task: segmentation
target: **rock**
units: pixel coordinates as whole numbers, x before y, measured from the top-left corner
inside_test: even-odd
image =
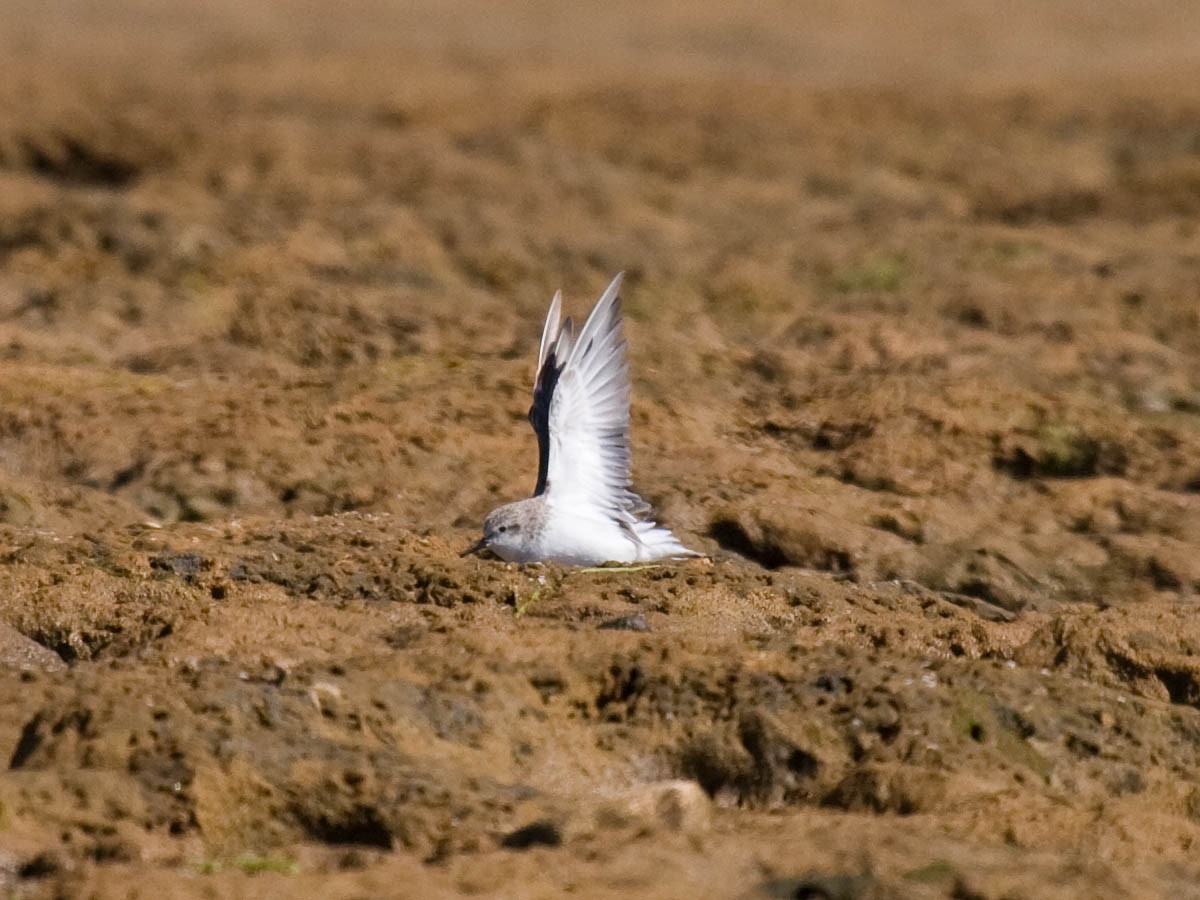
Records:
[[[0,664],[26,670],[59,671],[66,669],[66,664],[59,655],[6,624],[0,622]]]
[[[615,630],[639,632],[651,632],[651,628],[643,616],[639,614],[633,614],[615,618],[602,623],[597,627],[602,630]]]
[[[165,553],[151,557],[149,561],[152,570],[159,573],[170,574],[181,579],[190,584],[194,584],[201,572],[212,568],[211,562],[202,555],[197,553]]]

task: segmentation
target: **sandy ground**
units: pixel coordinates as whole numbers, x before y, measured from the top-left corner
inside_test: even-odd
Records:
[[[7,897],[361,897],[1200,898],[1200,7],[1188,2],[1015,4],[785,3],[613,3],[587,13],[556,3],[38,3],[8,0],[0,33],[0,764],[0,891]],[[619,269],[627,271],[636,486],[704,560],[634,572],[564,570],[458,558],[487,511],[532,489],[537,457],[525,416],[541,318],[556,287],[579,315]]]

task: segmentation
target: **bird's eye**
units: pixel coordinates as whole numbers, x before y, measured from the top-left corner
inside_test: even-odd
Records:
[[[508,526],[502,525],[498,527],[498,531],[502,533],[506,532]]]

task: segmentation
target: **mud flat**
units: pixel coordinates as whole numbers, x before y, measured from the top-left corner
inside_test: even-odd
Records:
[[[802,10],[787,4],[613,4],[589,16],[555,6],[332,4],[37,4],[16,0],[0,28],[0,763],[0,889],[11,897],[434,897],[993,898],[1200,897],[1200,54],[1194,5],[1163,3],[1128,17],[1111,4],[1024,4],[994,12],[943,2],[910,19],[883,2]],[[555,287],[581,312],[617,270],[627,270],[636,484],[676,533],[712,558],[636,572],[576,571],[457,558],[488,509],[529,492],[537,462],[525,413],[541,316]]]

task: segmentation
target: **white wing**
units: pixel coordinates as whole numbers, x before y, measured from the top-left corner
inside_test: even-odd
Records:
[[[546,320],[541,341],[536,374],[541,374],[549,353],[558,350],[558,340],[560,333],[562,291],[560,290],[555,293]],[[569,336],[568,342],[565,346],[565,350],[569,354]],[[568,336],[571,330],[569,326],[566,330]]]
[[[580,509],[588,508],[632,524],[646,504],[628,489],[630,474],[630,455],[628,439],[629,385],[619,295],[623,272],[607,287],[570,349],[554,382],[546,424],[548,450],[543,489],[551,501],[569,503]],[[551,318],[557,319],[557,303],[551,309]]]

